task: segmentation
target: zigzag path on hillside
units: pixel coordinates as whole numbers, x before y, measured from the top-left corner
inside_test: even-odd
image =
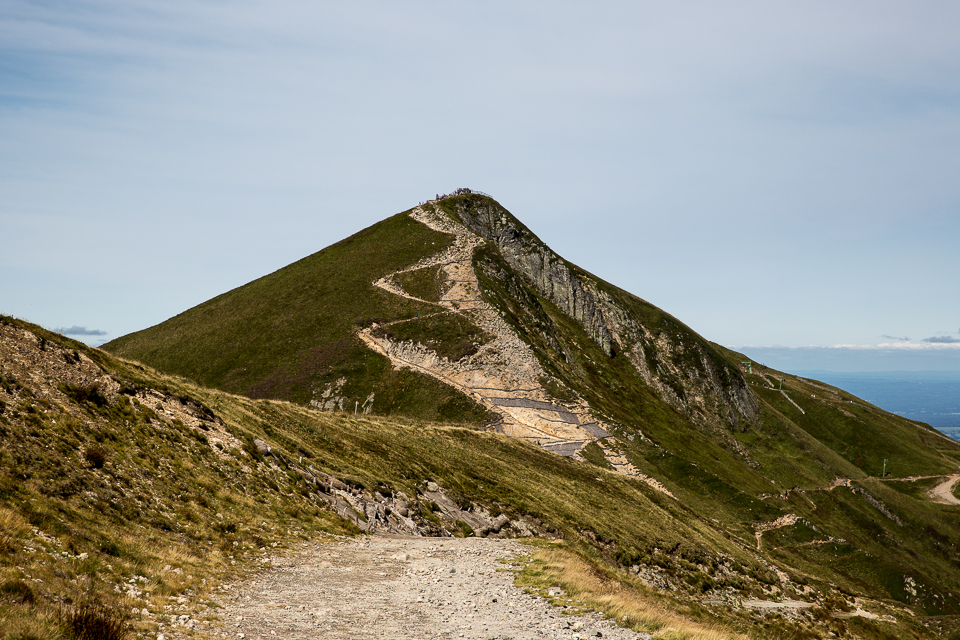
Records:
[[[590,441],[602,442],[611,435],[591,413],[589,405],[584,401],[560,404],[546,392],[539,381],[547,376],[529,346],[521,340],[495,309],[482,299],[478,280],[473,267],[473,252],[487,241],[440,212],[432,203],[412,209],[410,216],[431,229],[453,235],[455,240],[448,248],[435,255],[376,280],[374,285],[393,294],[437,306],[437,313],[459,314],[494,337],[474,354],[454,362],[438,356],[433,350],[412,341],[395,341],[376,333],[376,328],[418,320],[426,316],[362,328],[357,335],[370,348],[388,358],[395,367],[414,369],[450,385],[501,417],[496,426],[498,432],[533,442],[544,449],[562,455],[579,458],[578,452]],[[396,281],[397,275],[438,266],[442,270],[447,287],[436,303],[409,295]],[[616,471],[643,480],[658,490],[672,496],[663,484],[641,472],[621,455],[601,444],[601,449]]]
[[[960,500],[954,494],[954,490],[960,482],[960,474],[945,475],[918,475],[899,478],[883,478],[888,482],[914,482],[918,480],[937,478],[944,478],[943,481],[928,491],[927,495],[930,500],[939,504],[954,505],[960,505]],[[754,527],[758,550],[762,549],[762,538],[764,533],[795,524],[799,520],[795,514],[788,513],[773,521],[766,523],[757,523]],[[796,491],[803,493],[819,491],[832,491],[839,487],[846,487],[853,490],[853,480],[849,478],[836,478],[829,486],[810,488],[801,490],[789,489],[785,492],[776,496],[768,494],[760,495],[761,499],[775,497],[786,500],[790,493]],[[806,544],[824,544],[843,540],[828,535],[826,538],[811,541]],[[877,504],[878,510],[886,505]]]

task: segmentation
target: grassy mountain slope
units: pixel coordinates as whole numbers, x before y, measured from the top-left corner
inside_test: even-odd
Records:
[[[326,508],[324,484],[310,481],[310,474],[331,473],[354,492],[411,495],[410,505],[426,518],[435,518],[424,488],[428,481],[440,484],[462,507],[495,510],[513,519],[526,518],[565,540],[557,547],[586,564],[592,580],[615,581],[637,601],[681,611],[682,632],[666,630],[662,621],[641,628],[679,638],[764,637],[769,624],[746,616],[710,612],[696,603],[702,584],[761,592],[771,578],[768,566],[683,507],[636,480],[598,470],[501,435],[440,424],[314,411],[285,402],[253,400],[206,388],[117,359],[27,323],[0,316],[0,431],[8,445],[0,456],[0,638],[71,638],[78,619],[82,630],[122,627],[147,633],[189,616],[197,632],[215,632],[220,625],[215,598],[224,585],[261,561],[265,550],[328,534],[357,534],[356,526]],[[657,569],[685,586],[665,601],[624,571],[618,558],[637,544],[650,551]],[[271,445],[270,455],[260,455],[255,438]]]
[[[105,350],[211,386],[256,398],[281,398],[304,404],[317,399],[321,391],[335,386],[340,409],[352,408],[375,394],[373,405],[378,414],[400,414],[430,419],[480,422],[489,418],[481,407],[433,379],[410,371],[392,371],[387,359],[368,350],[354,335],[356,328],[376,320],[391,321],[433,311],[428,305],[387,293],[371,285],[373,281],[442,248],[450,242],[450,236],[427,229],[404,214],[397,214],[313,255],[248,284],[221,295],[156,326],[120,338],[103,346]],[[343,377],[344,385],[335,385]]]
[[[841,623],[828,616],[821,623],[856,628],[862,637],[909,637],[917,615],[945,625],[960,613],[960,567],[954,553],[960,538],[960,507],[932,503],[926,494],[928,480],[904,480],[952,473],[960,463],[960,447],[928,427],[888,414],[831,386],[754,366],[749,374],[738,367],[746,358],[705,340],[667,313],[563,260],[491,198],[472,195],[445,199],[434,206],[487,241],[471,254],[482,297],[532,350],[546,376],[540,383],[557,401],[583,399],[614,436],[584,449],[582,456],[598,465],[584,477],[576,464],[545,454],[510,463],[554,470],[543,482],[566,500],[593,482],[588,476],[610,466],[600,443],[662,483],[677,499],[644,489],[645,499],[689,529],[698,549],[771,568],[751,574],[756,596],[826,598],[838,591],[848,600],[858,597],[899,620],[896,632],[860,617]],[[373,413],[479,422],[485,417],[481,407],[430,377],[390,368],[389,361],[360,344],[353,331],[373,318],[390,321],[424,315],[413,321],[377,330],[458,358],[486,340],[482,331],[459,315],[428,315],[438,307],[385,292],[369,283],[436,253],[450,238],[399,214],[317,254],[154,327],[106,345],[108,350],[217,387],[255,397],[278,397],[305,404],[332,394],[361,402],[374,392]],[[718,593],[726,588],[752,590],[720,582],[717,572],[684,573],[684,564],[701,565],[672,544],[687,535],[655,518],[639,522],[590,500],[591,490],[571,510],[555,505],[546,509],[525,484],[510,499],[575,539],[589,528],[588,547],[621,569],[632,567],[649,581],[666,549],[669,588]],[[393,277],[404,290],[431,302],[444,293],[440,273],[432,267]],[[522,486],[496,476],[488,489],[451,480],[470,499],[504,501],[504,486]],[[508,454],[485,435],[472,434],[493,469]],[[888,476],[880,477],[886,459]]]

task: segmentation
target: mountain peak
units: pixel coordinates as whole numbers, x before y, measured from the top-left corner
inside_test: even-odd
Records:
[[[739,370],[712,345],[666,313],[565,261],[492,197],[466,189],[458,189],[380,223],[303,260],[203,304],[153,328],[115,340],[104,348],[217,387],[253,396],[283,398],[319,408],[420,416],[484,423],[564,454],[574,454],[588,443],[609,438],[616,423],[631,433],[643,428],[627,414],[598,408],[596,399],[606,396],[605,376],[627,377],[698,424],[716,427],[747,426],[757,418],[757,405]],[[582,348],[588,341],[598,351],[595,358]]]
[[[583,463],[617,473],[616,480],[667,514],[651,525],[654,539],[674,521],[688,522],[711,539],[766,558],[772,568],[757,579],[776,586],[763,593],[778,598],[808,593],[798,575],[827,591],[836,587],[933,611],[955,614],[960,582],[954,569],[941,560],[956,541],[954,517],[924,493],[960,463],[958,445],[925,426],[889,414],[834,388],[755,365],[740,370],[745,357],[711,343],[666,312],[563,259],[491,197],[470,192],[438,198],[388,218],[298,262],[195,307],[163,323],[108,343],[104,349],[217,388],[253,397],[284,399],[323,412],[390,415],[498,432],[508,437],[454,429],[464,438],[483,442],[491,464],[499,464],[503,443],[532,454],[538,463],[521,471],[534,477],[547,467],[569,479],[587,474],[597,485],[556,479],[557,491],[592,496],[603,491],[609,477]],[[624,570],[647,571],[663,551],[659,542],[633,543],[615,533],[616,545],[592,538]],[[417,460],[418,473],[432,474],[430,460]],[[889,478],[887,461],[895,459],[898,478]],[[699,566],[696,552],[683,562]],[[684,555],[678,544],[666,553]]]

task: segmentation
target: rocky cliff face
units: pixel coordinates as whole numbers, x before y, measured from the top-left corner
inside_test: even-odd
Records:
[[[614,338],[604,313],[612,310],[604,308],[594,284],[577,276],[562,258],[552,251],[510,214],[489,199],[464,198],[455,203],[457,213],[465,225],[473,232],[494,243],[510,266],[530,280],[540,294],[549,299],[568,315],[578,321],[609,356],[614,356]]]
[[[739,370],[725,359],[707,342],[681,323],[636,297],[592,277],[556,254],[508,212],[491,199],[478,196],[465,196],[449,200],[446,207],[470,230],[494,244],[508,265],[541,295],[579,324],[609,358],[619,353],[627,357],[646,382],[665,400],[699,422],[714,423],[719,421],[732,425],[755,422],[758,412],[757,403]]]

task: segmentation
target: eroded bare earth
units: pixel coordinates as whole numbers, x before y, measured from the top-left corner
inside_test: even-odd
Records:
[[[528,556],[530,548],[511,540],[476,538],[423,538],[372,536],[308,545],[296,553],[275,560],[275,567],[248,583],[236,585],[225,603],[223,637],[248,640],[264,638],[309,639],[385,639],[468,638],[474,639],[605,638],[628,640],[650,637],[619,627],[597,615],[574,617],[513,585],[512,565],[501,560]]]

